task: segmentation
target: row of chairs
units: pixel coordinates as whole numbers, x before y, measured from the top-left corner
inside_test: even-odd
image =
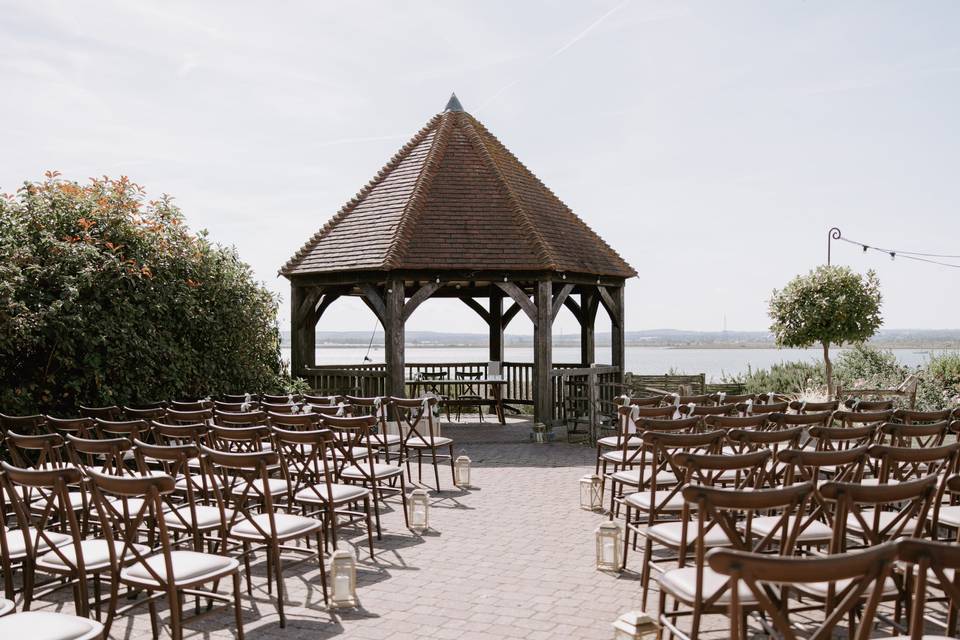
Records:
[[[898,414],[902,422],[891,422],[894,412],[827,411],[813,414],[781,414],[777,417],[715,415],[639,419],[634,433],[625,425],[635,411],[627,405],[620,408],[623,440],[633,439],[631,446],[615,449],[606,461],[614,466],[603,478],[612,485],[610,517],[625,517],[622,563],[626,567],[629,552],[643,539],[641,578],[645,608],[651,579],[655,574],[661,589],[658,613],[661,624],[673,634],[688,637],[678,626],[678,618],[690,618],[689,638],[697,636],[703,614],[726,612],[733,597],[740,598],[740,611],[764,609],[754,599],[744,608],[750,589],[736,597],[726,576],[713,571],[705,559],[709,549],[726,547],[770,557],[813,556],[875,546],[903,535],[940,539],[960,536],[960,478],[955,476],[960,445],[944,440],[960,429],[960,422],[947,422],[951,412]],[[796,593],[829,612],[836,604],[837,584],[824,582]],[[902,583],[884,596],[895,600],[899,617],[909,595]],[[783,613],[809,607],[781,594]],[[953,600],[947,625],[954,631],[957,600]]]
[[[105,626],[108,632],[115,616],[147,601],[156,631],[155,599],[166,597],[171,609],[171,627],[178,638],[181,630],[183,594],[233,603],[241,638],[240,578],[245,574],[248,593],[252,593],[250,559],[255,553],[266,552],[269,593],[276,589],[281,626],[285,625],[281,551],[318,559],[324,602],[328,599],[324,552],[337,547],[337,526],[364,523],[371,556],[374,552],[371,502],[380,538],[380,502],[388,495],[399,495],[407,518],[407,496],[401,459],[422,427],[432,424],[432,401],[391,399],[390,404],[407,410],[408,438],[385,442],[383,415],[375,404],[367,415],[341,416],[319,413],[267,413],[253,423],[246,422],[254,412],[229,412],[202,408],[196,416],[186,410],[166,409],[163,420],[46,419],[30,435],[10,428],[29,424],[24,418],[4,420],[5,440],[14,464],[3,463],[0,514],[14,516],[16,528],[0,532],[7,598],[14,597],[13,573],[20,570],[25,610],[43,588],[36,586],[35,574],[51,574],[58,579],[49,587],[60,588],[63,578],[73,587],[77,615],[90,615],[89,583],[93,583],[95,610],[100,617],[102,580],[111,586]],[[118,593],[121,587],[150,594],[146,599],[120,608]],[[233,595],[219,593],[218,584],[232,579]],[[384,459],[392,446],[398,450],[394,463]]]

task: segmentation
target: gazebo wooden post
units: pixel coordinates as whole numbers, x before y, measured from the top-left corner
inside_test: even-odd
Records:
[[[597,292],[592,288],[585,287],[580,299],[580,312],[579,317],[581,333],[580,347],[581,351],[580,363],[584,366],[588,366],[596,362],[595,333],[595,320],[598,307]]]
[[[314,308],[310,289],[301,285],[291,284],[291,321],[292,325],[291,340],[291,374],[295,376],[303,376],[305,367],[315,365],[315,334],[317,318]]]
[[[552,324],[553,316],[552,311],[553,289],[551,280],[546,279],[536,282],[534,301],[536,309],[536,320],[534,324],[534,366],[533,371],[534,393],[534,420],[550,426],[553,419],[553,403],[552,382],[550,374],[552,369]]]
[[[619,379],[623,381],[625,372],[625,311],[624,285],[608,288],[614,303],[614,310],[611,314],[611,348],[612,350],[611,361],[612,366],[619,367]]]
[[[403,280],[388,279],[385,286],[384,299],[385,312],[384,317],[385,340],[386,382],[386,390],[390,395],[401,397],[405,396],[405,364],[404,359],[405,325],[404,309],[405,293]]]
[[[488,318],[489,332],[489,359],[492,361],[502,362],[504,358],[504,342],[503,338],[504,334],[503,317],[503,295],[501,291],[495,287],[491,287],[489,302],[489,314]]]

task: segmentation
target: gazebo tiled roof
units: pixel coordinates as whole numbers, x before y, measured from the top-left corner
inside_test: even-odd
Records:
[[[484,127],[462,108],[454,95],[443,112],[433,117],[358,194],[319,230],[280,270],[286,276],[348,271],[432,270],[487,271],[495,270],[568,272],[625,278],[637,273]]]

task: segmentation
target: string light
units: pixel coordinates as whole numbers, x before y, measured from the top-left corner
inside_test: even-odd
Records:
[[[835,239],[860,247],[865,254],[869,251],[874,251],[885,253],[890,256],[891,261],[896,261],[896,257],[922,262],[939,266],[954,268],[960,268],[960,264],[930,259],[931,258],[937,258],[960,259],[960,255],[941,254],[904,251],[878,247],[873,246],[838,235]]]

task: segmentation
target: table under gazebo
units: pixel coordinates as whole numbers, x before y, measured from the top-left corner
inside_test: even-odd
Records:
[[[407,395],[411,382],[426,373],[446,371],[450,379],[465,371],[488,380],[493,362],[504,382],[501,392],[504,401],[533,405],[535,421],[551,423],[563,378],[575,375],[615,384],[624,372],[624,282],[637,273],[533,174],[452,96],[443,112],[435,116],[283,266],[280,272],[291,284],[291,371],[316,387],[335,392],[338,386],[360,395]],[[457,298],[480,316],[489,327],[489,363],[404,363],[405,323],[423,302],[432,298]],[[385,363],[315,366],[316,326],[329,306],[342,296],[358,296],[378,318],[385,332]],[[552,326],[562,307],[569,309],[580,323],[580,363],[553,363]],[[504,330],[520,312],[534,324],[533,363],[504,362]],[[595,321],[601,305],[611,320],[611,363],[596,368]]]

